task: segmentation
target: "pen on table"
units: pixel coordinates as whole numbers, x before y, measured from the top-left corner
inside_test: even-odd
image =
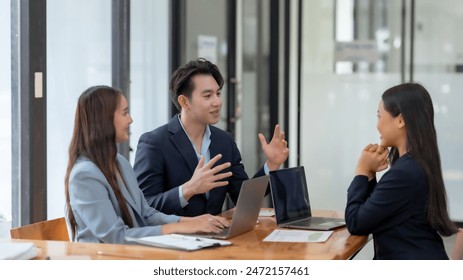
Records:
[[[91,258],[91,256],[87,255],[56,255],[52,256],[48,255],[43,258],[46,260],[90,260]]]
[[[118,253],[110,252],[96,251],[97,255],[106,256],[112,256],[122,258],[142,259],[143,259],[143,256],[139,255],[128,254]]]
[[[199,238],[196,238],[196,241],[202,242],[208,244],[212,244],[212,246],[219,246],[221,245],[220,242],[216,242],[212,240],[208,240]]]

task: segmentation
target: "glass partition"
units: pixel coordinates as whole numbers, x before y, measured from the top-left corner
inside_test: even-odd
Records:
[[[401,38],[401,1],[328,1],[310,1],[310,6],[303,2],[302,21],[302,57],[300,141],[301,165],[305,166],[311,202],[314,209],[344,210],[346,202],[347,189],[353,177],[357,160],[361,151],[367,144],[379,142],[379,135],[376,128],[376,114],[381,95],[385,89],[401,82],[399,55],[401,44],[394,45],[392,38]]]
[[[222,103],[221,116],[220,120],[215,126],[226,130],[227,106],[227,76],[227,55],[228,51],[227,30],[227,0],[187,0],[185,3],[185,52],[186,52],[184,64],[191,60],[195,60],[199,57],[203,57],[216,64],[224,78],[225,82],[221,92]]]
[[[94,85],[111,85],[111,36],[112,32],[111,21],[111,0],[97,1],[49,0],[47,4],[47,38],[48,98],[47,108],[48,176],[48,217],[52,218],[64,215],[64,178],[68,157],[68,149],[72,133],[74,116],[78,96],[87,88]],[[130,159],[132,163],[140,135],[167,122],[170,101],[168,91],[168,52],[169,38],[168,31],[169,1],[133,0],[130,4],[131,17],[130,70],[130,112],[134,121],[131,127],[130,147],[132,148]]]
[[[435,109],[435,120],[444,178],[447,192],[450,216],[454,220],[463,222],[463,158],[459,155],[463,154],[463,114],[461,108],[463,101],[463,38],[458,35],[463,24],[463,7],[459,0],[445,0],[436,2],[431,0],[416,1],[416,12],[414,30],[415,47],[414,52],[413,76],[415,81],[420,83],[427,88],[432,97]]]
[[[265,161],[265,156],[262,151],[260,142],[257,135],[269,131],[270,108],[268,103],[269,97],[269,80],[268,70],[270,51],[269,25],[270,3],[265,1],[260,1],[252,0],[250,1],[242,1],[241,12],[242,16],[240,24],[241,25],[242,59],[240,63],[242,66],[242,73],[237,92],[237,134],[236,132],[237,143],[239,143],[244,165],[248,175],[252,177],[262,166]]]
[[[134,121],[131,126],[130,145],[132,151],[130,154],[130,160],[133,165],[137,145],[139,138],[143,133],[156,128],[166,123],[169,119],[169,107],[171,103],[168,90],[169,76],[169,28],[169,0],[132,0],[131,3],[131,46],[130,58],[131,62],[130,105],[130,113]]]
[[[463,196],[463,159],[457,155],[461,154],[463,125],[460,107],[463,102],[461,92],[463,88],[463,39],[457,35],[463,22],[463,8],[457,0],[433,1],[415,1],[413,24],[411,16],[412,10],[411,1],[375,1],[355,0],[327,1],[319,0],[303,6],[301,133],[301,164],[306,166],[308,186],[314,208],[344,210],[347,189],[353,177],[357,159],[363,147],[370,143],[379,143],[379,135],[376,128],[376,111],[382,93],[389,87],[411,79],[422,84],[430,91],[435,107],[435,122],[437,131],[445,182],[448,194],[450,216],[454,220],[463,222],[463,210],[461,203]]]

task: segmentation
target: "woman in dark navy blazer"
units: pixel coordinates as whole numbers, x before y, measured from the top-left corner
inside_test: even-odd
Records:
[[[413,83],[407,83],[390,88],[384,92],[378,110],[377,128],[381,137],[381,144],[369,144],[361,154],[356,169],[356,175],[349,187],[345,215],[347,227],[352,234],[361,235],[373,234],[375,259],[448,259],[441,236],[449,236],[457,232],[457,226],[450,220],[447,209],[446,195],[434,122],[433,104],[430,95],[423,86]],[[375,175],[377,171],[385,170],[390,162],[390,168],[377,183]]]

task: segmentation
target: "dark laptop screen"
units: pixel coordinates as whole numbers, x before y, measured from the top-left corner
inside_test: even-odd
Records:
[[[307,189],[305,174],[303,166],[289,168],[276,170],[270,172],[270,177],[272,196],[277,223],[283,223],[301,219],[304,218],[311,217],[311,212]]]

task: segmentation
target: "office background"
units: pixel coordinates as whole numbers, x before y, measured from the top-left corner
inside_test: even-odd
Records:
[[[1,0],[0,5],[0,154],[0,220],[9,225],[27,224],[38,219],[59,217],[64,215],[64,177],[77,97],[87,87],[97,84],[115,85],[124,89],[128,96],[133,121],[129,146],[121,148],[132,163],[140,134],[167,122],[173,112],[168,93],[168,79],[173,69],[198,55],[207,56],[218,64],[227,80],[224,91],[221,127],[235,134],[248,174],[252,175],[263,162],[257,137],[259,131],[270,137],[273,125],[278,121],[286,131],[291,151],[287,166],[305,165],[312,207],[318,209],[344,210],[346,191],[352,178],[359,153],[366,144],[379,141],[376,125],[376,112],[382,91],[403,81],[419,81],[430,91],[435,107],[435,118],[451,218],[463,222],[463,171],[462,103],[463,39],[458,34],[463,21],[463,4],[458,0],[392,0],[303,0],[299,1],[277,0],[155,0],[110,1],[70,0],[9,1]],[[33,88],[36,70],[19,67],[24,59],[24,47],[32,51],[27,57],[29,63],[44,66],[44,96],[39,104],[25,84]],[[28,26],[32,31],[27,42],[17,40]],[[31,113],[22,117],[21,106],[32,106]],[[129,59],[129,64],[124,64],[117,60],[118,56]],[[28,71],[28,81],[21,80],[22,71]],[[33,22],[38,18],[47,24]],[[33,5],[43,9],[41,14]],[[122,78],[129,73],[129,81]]]

